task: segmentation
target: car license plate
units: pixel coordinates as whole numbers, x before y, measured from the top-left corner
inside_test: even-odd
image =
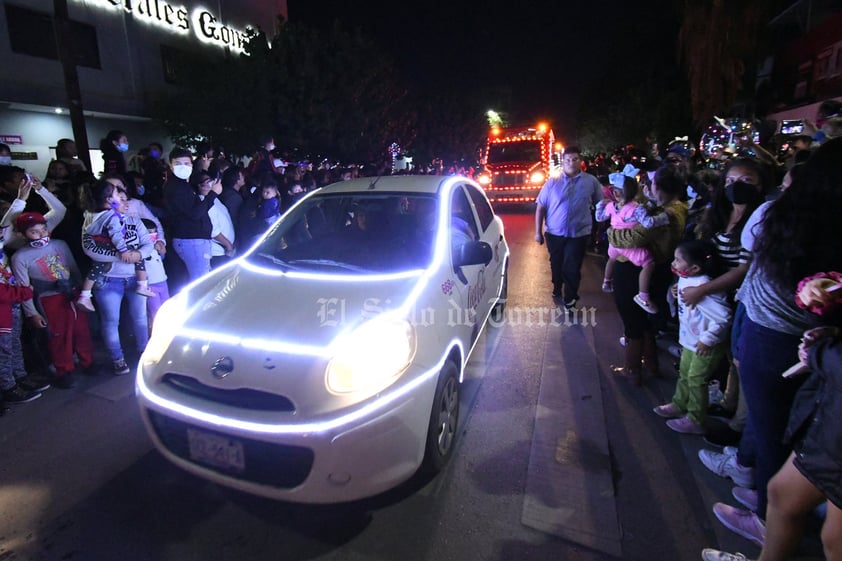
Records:
[[[192,429],[187,429],[190,458],[198,462],[212,465],[233,471],[240,472],[245,471],[245,460],[243,446],[240,441]]]

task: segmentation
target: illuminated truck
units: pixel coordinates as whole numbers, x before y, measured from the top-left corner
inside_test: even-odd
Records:
[[[489,132],[487,149],[485,155],[485,170],[478,176],[478,180],[484,188],[491,203],[506,204],[534,203],[540,189],[551,174],[557,170],[561,145],[555,143],[553,131],[544,122],[532,127],[513,127],[503,128],[495,127]]]

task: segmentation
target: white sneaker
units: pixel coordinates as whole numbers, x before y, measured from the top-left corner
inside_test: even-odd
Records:
[[[712,472],[721,477],[730,478],[737,486],[749,488],[754,487],[754,468],[742,466],[738,462],[736,452],[736,448],[731,447],[727,447],[722,453],[715,452],[705,449],[699,450],[698,455],[702,463]]]
[[[138,294],[147,297],[152,297],[156,296],[156,293],[147,287],[142,287],[138,286],[135,291]]]
[[[732,554],[727,552],[714,549],[704,549],[701,554],[703,561],[750,561],[741,553]]]
[[[642,308],[649,314],[657,314],[658,310],[657,306],[650,300],[646,300],[642,298],[640,294],[636,294],[633,298],[634,302]]]
[[[90,297],[84,296],[79,296],[74,304],[79,307],[90,312],[94,312],[95,310],[94,306]]]

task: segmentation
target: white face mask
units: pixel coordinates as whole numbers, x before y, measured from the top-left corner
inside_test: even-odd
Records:
[[[173,166],[173,171],[174,175],[180,179],[184,180],[188,180],[193,170],[192,165],[181,164],[177,164]]]
[[[3,165],[8,166],[12,164],[12,160],[11,156],[0,156],[0,165]]]

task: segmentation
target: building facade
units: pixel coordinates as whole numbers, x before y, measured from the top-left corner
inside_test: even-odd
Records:
[[[287,18],[286,0],[61,0],[68,9],[67,36],[72,38],[72,53],[78,78],[93,169],[96,173],[102,166],[98,143],[111,129],[121,130],[129,137],[130,148],[127,158],[152,141],[162,142],[167,150],[170,144],[164,130],[150,119],[151,109],[159,95],[175,91],[172,61],[181,52],[205,53],[210,57],[236,56],[241,52],[250,29],[260,29],[270,36],[275,32],[278,15]],[[54,0],[0,0],[0,47],[0,141],[10,145],[14,163],[43,178],[58,138],[73,138],[68,106],[69,100],[55,25]]]

